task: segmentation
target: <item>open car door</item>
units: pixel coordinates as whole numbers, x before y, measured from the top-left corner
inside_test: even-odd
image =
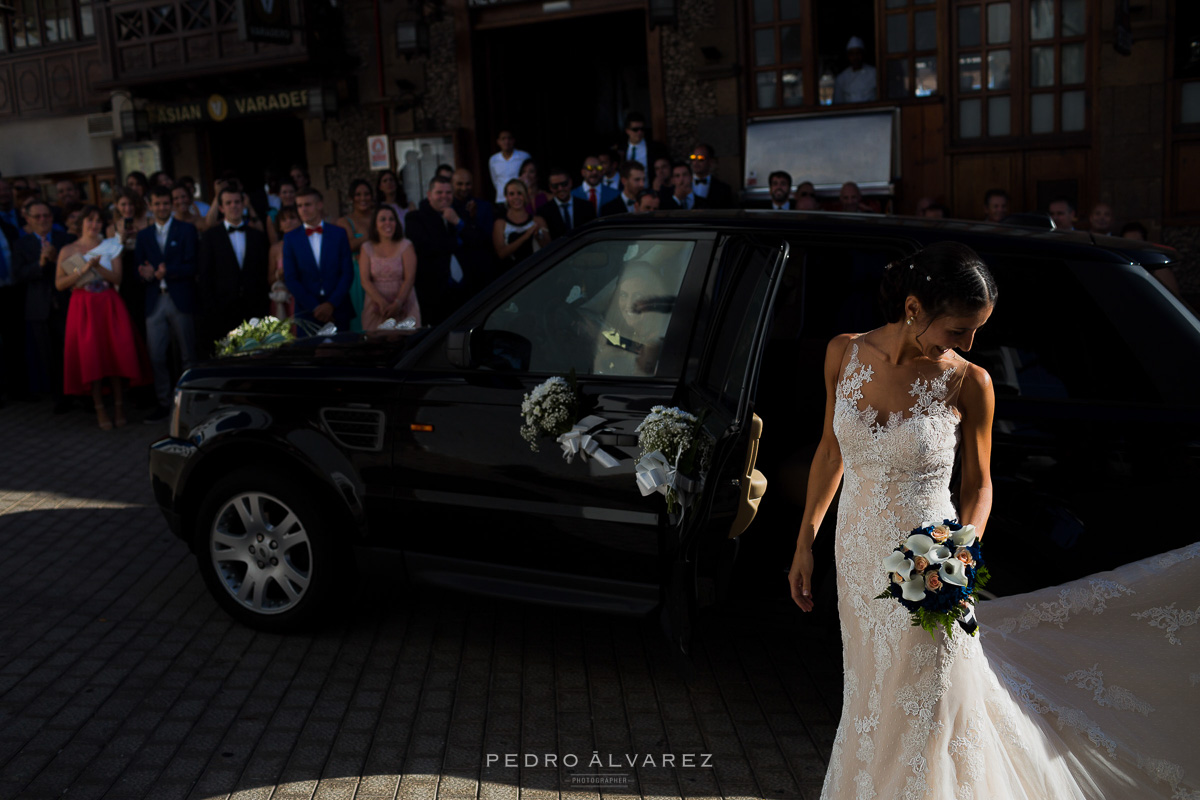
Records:
[[[764,347],[773,315],[775,298],[789,255],[789,244],[781,237],[738,234],[722,239],[705,287],[704,302],[699,315],[696,352],[691,355],[681,392],[681,406],[703,418],[703,428],[714,440],[712,460],[700,495],[679,518],[665,527],[661,551],[664,571],[661,625],[674,646],[684,655],[690,654],[695,616],[699,608],[715,603],[737,550],[736,538],[750,525],[768,479],[755,469],[759,438],[770,423],[754,415],[754,399]]]

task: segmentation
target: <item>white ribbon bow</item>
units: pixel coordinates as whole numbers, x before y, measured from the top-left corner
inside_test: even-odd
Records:
[[[557,437],[556,441],[562,446],[564,460],[571,464],[577,454],[586,463],[591,456],[605,468],[612,468],[619,465],[619,460],[601,448],[599,442],[592,436],[602,427],[607,424],[607,420],[595,415],[589,415],[575,424],[571,430]]]
[[[642,496],[657,492],[667,497],[669,504],[672,494],[678,500],[681,511],[680,522],[688,505],[692,494],[700,492],[703,487],[703,478],[694,480],[678,473],[676,467],[672,466],[661,451],[657,450],[640,458],[636,464],[636,480]]]

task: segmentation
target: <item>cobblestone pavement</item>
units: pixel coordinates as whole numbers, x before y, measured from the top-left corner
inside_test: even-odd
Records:
[[[840,645],[826,629],[804,629],[781,601],[751,603],[716,618],[694,656],[691,680],[685,681],[652,622],[378,585],[361,589],[355,617],[306,637],[267,635],[236,625],[209,598],[187,548],[168,531],[150,496],[146,447],[163,429],[134,423],[123,429],[101,433],[89,412],[54,416],[44,402],[11,404],[0,410],[0,711],[0,800],[55,798],[311,798],[404,799],[662,797],[817,798],[836,724],[840,697]],[[604,786],[582,785],[583,774],[601,774]]]

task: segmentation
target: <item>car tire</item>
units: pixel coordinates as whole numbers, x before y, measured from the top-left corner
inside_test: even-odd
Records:
[[[259,469],[245,469],[232,473],[214,486],[200,506],[192,546],[203,577],[216,602],[237,621],[255,629],[277,633],[290,632],[313,627],[332,607],[346,581],[348,554],[333,541],[331,519],[305,485]]]

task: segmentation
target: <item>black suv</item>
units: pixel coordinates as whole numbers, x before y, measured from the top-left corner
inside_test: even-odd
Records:
[[[362,570],[486,594],[637,614],[659,608],[670,635],[685,645],[694,611],[731,591],[786,594],[785,576],[803,506],[806,473],[823,419],[822,360],[830,337],[881,325],[876,289],[885,264],[938,240],[955,239],[976,249],[995,273],[1002,298],[968,357],[990,370],[998,394],[992,468],[996,487],[988,555],[1000,594],[1051,584],[1182,544],[1195,536],[1169,517],[1198,483],[1200,323],[1151,276],[1172,262],[1173,250],[1123,240],[974,223],[819,212],[663,212],[601,220],[545,248],[437,328],[304,339],[277,349],[216,360],[190,370],[178,384],[170,434],[150,448],[154,493],[173,530],[191,545],[214,596],[233,616],[255,627],[284,630],[300,626],[353,588],[346,578]],[[655,405],[678,406],[701,416],[716,445],[702,491],[682,515],[668,514],[661,495],[641,496],[635,483],[636,427]],[[569,464],[552,439],[534,453],[520,435],[522,397],[548,377],[573,371],[590,412],[605,421],[593,433],[618,466],[577,458]],[[828,551],[833,511],[818,544]],[[738,570],[729,569],[744,538]],[[750,535],[738,538],[759,510]]]

